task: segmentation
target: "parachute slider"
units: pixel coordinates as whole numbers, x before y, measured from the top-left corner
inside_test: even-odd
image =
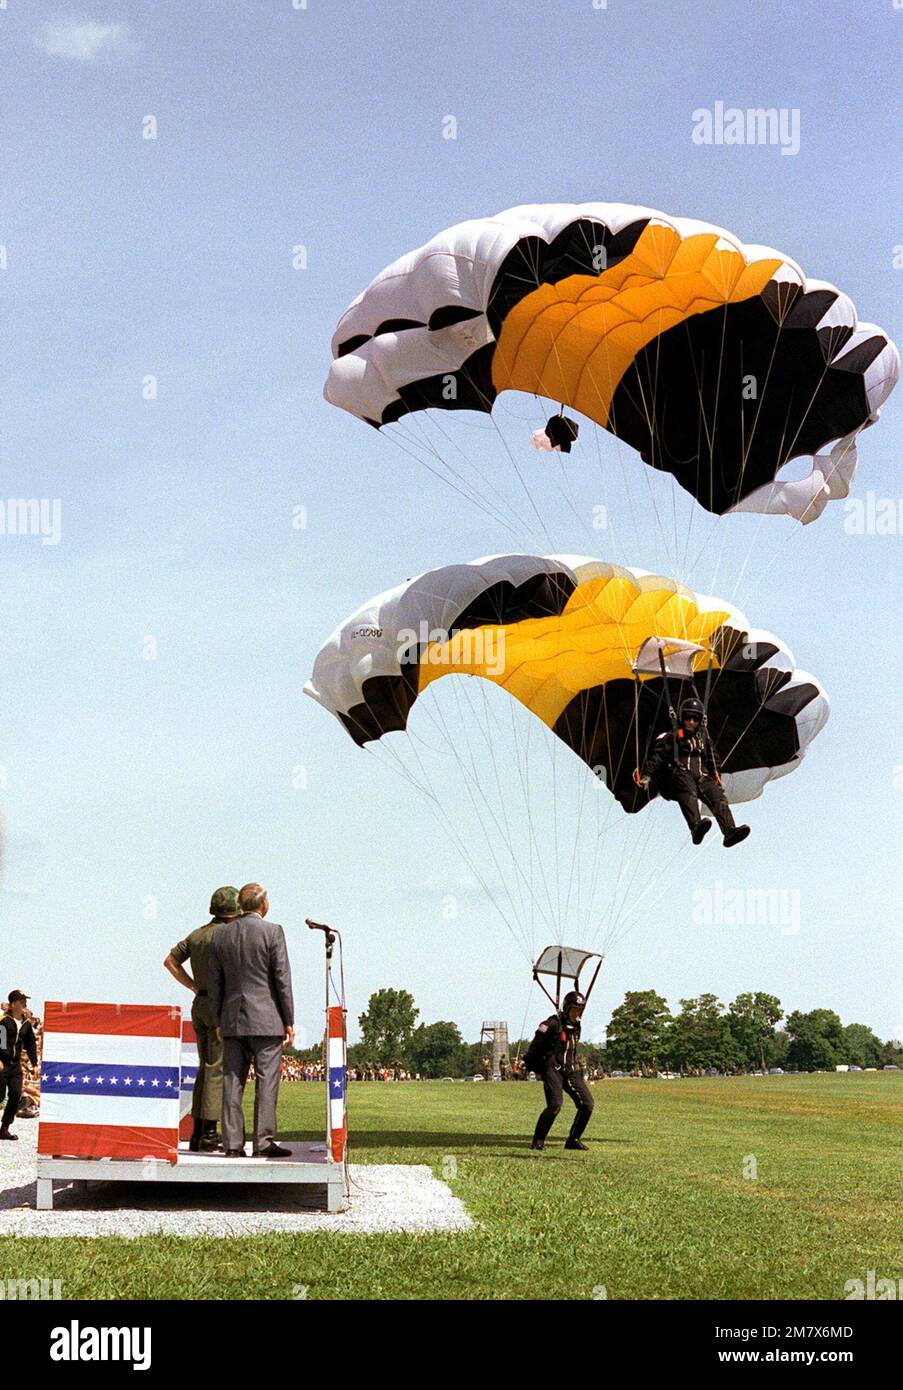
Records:
[[[576,992],[580,990],[579,980],[580,974],[587,961],[594,960],[598,961],[588,987],[582,992],[587,1000],[595,983],[603,958],[602,954],[559,945],[550,945],[543,950],[533,966],[533,977],[558,1011],[560,1006],[561,988],[562,980],[571,981]],[[550,993],[540,976],[553,976],[556,981],[554,996]]]
[[[706,648],[679,638],[652,636],[644,640],[638,651],[632,668],[635,675],[670,675],[681,680],[692,680],[694,675],[693,657],[706,652]]]

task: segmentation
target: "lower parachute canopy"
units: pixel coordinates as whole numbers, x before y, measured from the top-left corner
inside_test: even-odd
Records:
[[[667,696],[676,705],[709,675],[708,725],[731,803],[757,798],[767,782],[792,772],[829,716],[828,698],[815,677],[794,669],[794,657],[778,637],[751,628],[745,617],[726,601],[694,593],[671,579],[585,557],[512,554],[430,571],[372,599],[338,627],[318,654],[306,692],[336,716],[359,746],[405,728],[413,705],[434,681],[448,675],[472,675],[499,685],[537,717],[603,780],[626,812],[640,811],[651,797],[633,781],[654,737],[670,727]],[[660,650],[664,653],[666,679],[647,656]]]

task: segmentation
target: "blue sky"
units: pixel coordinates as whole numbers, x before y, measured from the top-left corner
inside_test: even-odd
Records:
[[[160,963],[168,948],[198,922],[217,883],[261,879],[289,936],[302,1036],[320,1032],[320,944],[302,928],[305,914],[335,923],[347,935],[351,1017],[381,984],[410,987],[425,1018],[454,1018],[472,1036],[484,1017],[534,1018],[523,951],[544,945],[542,921],[510,935],[465,859],[385,761],[362,754],[301,690],[319,646],[337,622],[369,596],[425,569],[513,547],[511,537],[381,436],[321,400],[332,330],[347,302],[389,261],[451,223],[525,201],[631,201],[706,219],[788,252],[812,275],[842,285],[863,314],[897,336],[900,138],[892,107],[903,15],[887,0],[783,4],[498,0],[333,2],[86,3],[74,8],[18,3],[0,13],[7,59],[2,129],[6,340],[1,497],[61,499],[61,540],[0,536],[5,621],[2,660],[3,980],[42,999],[179,1000]],[[786,521],[712,520],[602,439],[561,469],[530,451],[531,404],[505,401],[502,425],[544,514],[543,532],[533,525],[495,434],[461,418],[459,438],[523,519],[520,548],[590,553],[670,574],[733,599],[756,624],[779,633],[832,695],[832,718],[803,767],[748,808],[754,837],[730,857],[714,845],[690,861],[675,810],[612,826],[617,858],[601,863],[598,897],[567,929],[597,944],[627,899],[626,862],[636,888],[662,877],[604,967],[590,1024],[595,1029],[628,989],[656,987],[670,998],[767,988],[792,1008],[825,1005],[886,1035],[902,1032],[900,894],[899,535],[849,534],[840,504],[803,531]],[[692,112],[716,103],[798,109],[801,150],[694,145]],[[693,893],[718,887],[798,893],[799,928],[693,924]],[[895,399],[862,441],[855,496],[899,497],[900,411]],[[584,770],[559,757],[556,787],[542,768],[530,814],[542,842],[552,844],[552,793],[573,817]],[[478,865],[485,849],[450,778],[442,791]],[[609,529],[592,530],[597,506],[608,508]],[[457,117],[457,139],[442,139],[445,116]],[[659,526],[649,507],[651,485],[666,521]]]

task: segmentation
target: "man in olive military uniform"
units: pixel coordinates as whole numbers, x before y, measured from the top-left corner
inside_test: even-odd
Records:
[[[226,885],[214,891],[210,903],[211,921],[192,932],[174,947],[164,961],[165,968],[194,995],[191,1013],[197,1044],[199,1063],[192,1099],[193,1132],[188,1146],[192,1151],[217,1149],[219,1143],[217,1128],[222,1113],[223,1093],[223,1044],[218,1038],[208,999],[209,957],[213,935],[240,915],[238,888]],[[191,976],[182,966],[187,959],[191,963]]]
[[[18,1140],[18,1135],[12,1133],[10,1127],[17,1114],[22,1094],[21,1053],[25,1052],[32,1066],[36,1068],[38,1060],[36,1039],[32,1025],[27,1015],[27,997],[21,990],[12,990],[8,997],[8,1011],[0,1014],[0,1103],[3,1107],[0,1122],[0,1140]]]
[[[580,1020],[586,1003],[585,996],[573,990],[564,997],[561,1010],[540,1024],[525,1057],[525,1065],[537,1074],[544,1086],[546,1105],[537,1122],[531,1146],[535,1150],[542,1150],[547,1136],[562,1107],[563,1094],[567,1093],[576,1106],[576,1113],[565,1145],[566,1149],[586,1151],[588,1147],[580,1140],[594,1108],[594,1101],[583,1075],[576,1051],[581,1032]]]

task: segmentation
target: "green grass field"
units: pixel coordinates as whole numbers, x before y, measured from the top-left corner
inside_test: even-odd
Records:
[[[397,1299],[590,1298],[631,1299],[840,1299],[847,1279],[902,1276],[900,1194],[903,1076],[881,1073],[671,1081],[608,1081],[595,1084],[596,1109],[587,1135],[591,1153],[566,1153],[562,1147],[571,1104],[567,1101],[543,1156],[528,1150],[529,1137],[543,1094],[536,1084],[356,1084],[351,1091],[352,1162],[427,1163],[442,1177],[452,1156],[457,1175],[450,1183],[479,1225],[467,1233],[426,1235],[277,1234],[236,1240],[0,1239],[0,1257],[10,1274],[62,1279],[64,1298],[291,1299],[302,1285],[310,1298]],[[280,1105],[280,1133],[287,1138],[321,1138],[324,1097],[320,1085],[284,1085]],[[757,1177],[743,1176],[755,1161]]]

